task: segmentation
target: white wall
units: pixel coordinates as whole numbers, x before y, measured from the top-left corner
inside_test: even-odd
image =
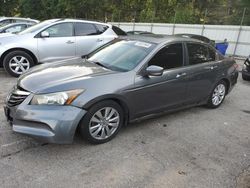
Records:
[[[110,23],[117,26],[126,31],[138,30],[143,31],[150,31],[157,34],[166,34],[168,35],[180,33],[188,33],[201,35],[203,32],[203,35],[217,42],[222,42],[226,37],[230,45],[227,51],[227,55],[248,56],[250,53],[250,26],[245,26],[239,27],[241,26],[221,25],[208,25],[202,26],[204,25],[178,24],[148,23]],[[241,27],[241,32],[240,30]]]

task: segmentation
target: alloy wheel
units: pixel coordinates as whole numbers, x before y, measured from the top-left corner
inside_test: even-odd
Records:
[[[113,135],[119,126],[120,120],[120,116],[117,110],[111,107],[106,107],[99,110],[94,114],[90,120],[89,125],[89,129],[90,135],[94,138],[98,140],[103,140],[108,138]]]
[[[20,75],[25,72],[30,68],[30,63],[27,58],[26,58],[22,56],[14,56],[14,57],[10,59],[9,64],[9,66],[12,72],[13,71],[15,73]]]
[[[212,101],[213,105],[217,106],[221,104],[225,96],[226,90],[226,88],[224,84],[219,84],[214,90],[212,97]]]

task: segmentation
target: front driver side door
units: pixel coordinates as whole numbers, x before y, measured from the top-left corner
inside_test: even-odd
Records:
[[[171,44],[165,47],[158,52],[149,62],[147,66],[156,65],[164,68],[163,76],[149,76],[149,77],[138,75],[135,79],[135,87],[130,94],[133,99],[132,109],[135,116],[134,118],[142,116],[162,110],[173,108],[180,106],[186,101],[187,84],[186,75],[184,64],[183,47],[182,43],[178,43],[174,44]]]
[[[39,62],[48,62],[57,60],[61,60],[73,57],[76,55],[74,30],[73,23],[60,23],[49,27],[43,31],[47,31],[49,33],[49,37],[43,38],[38,35],[37,42],[37,48],[39,56]]]

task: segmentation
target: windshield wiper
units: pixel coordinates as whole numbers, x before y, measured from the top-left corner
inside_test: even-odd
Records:
[[[107,69],[111,69],[109,67],[99,62],[94,62],[94,61],[92,62],[98,65]]]

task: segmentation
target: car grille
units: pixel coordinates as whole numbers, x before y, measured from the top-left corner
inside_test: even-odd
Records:
[[[7,98],[7,102],[8,106],[12,107],[15,106],[19,105],[20,104],[27,98],[30,93],[30,92],[27,91],[20,87],[15,87],[12,91]]]

